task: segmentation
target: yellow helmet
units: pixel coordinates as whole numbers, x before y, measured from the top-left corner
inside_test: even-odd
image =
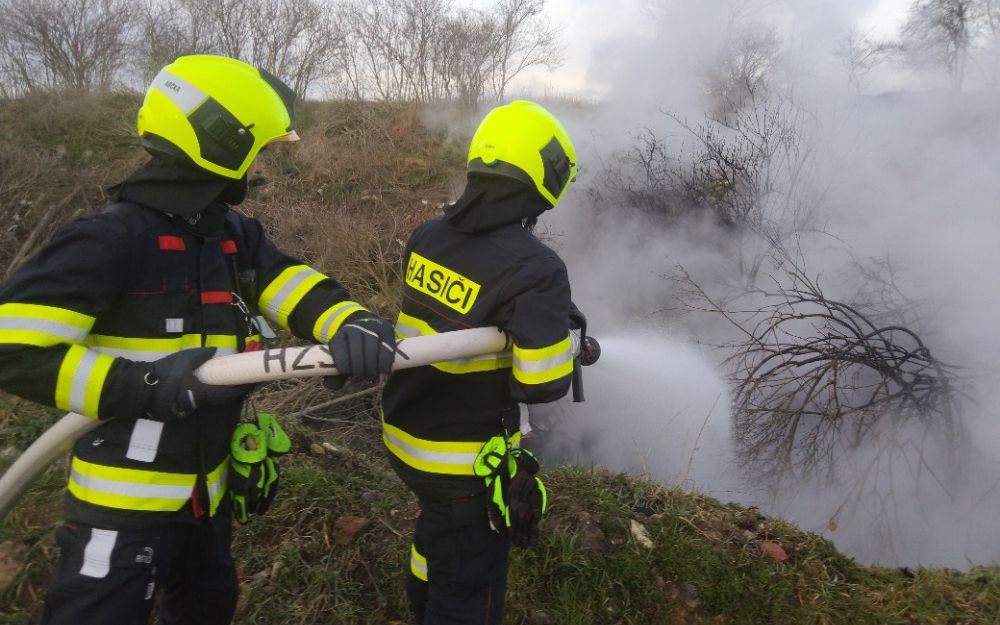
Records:
[[[495,108],[484,118],[473,137],[468,156],[468,171],[514,178],[537,190],[554,208],[577,175],[576,151],[571,139],[559,120],[540,105],[527,101],[515,101],[509,104]]]
[[[210,55],[182,56],[162,69],[149,86],[138,114],[137,129],[146,150],[189,159],[200,168],[226,178],[237,179],[242,177],[260,150],[272,141],[296,141],[293,90],[269,73],[232,58]]]

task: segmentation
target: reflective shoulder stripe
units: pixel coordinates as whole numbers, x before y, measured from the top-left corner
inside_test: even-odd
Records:
[[[104,466],[87,462],[74,457],[71,466],[71,472],[68,489],[73,496],[86,503],[111,508],[142,511],[175,511],[181,509],[190,498],[197,479],[195,474],[179,474]]]
[[[428,581],[428,574],[426,558],[418,552],[415,545],[411,545],[411,555],[410,566],[412,574],[418,579],[425,582]]]
[[[415,469],[423,472],[450,475],[465,475],[474,476],[474,463],[485,441],[435,441],[418,438],[395,426],[383,422],[383,440],[388,450],[400,460]],[[511,447],[518,446],[521,438],[520,433],[515,433],[509,440]]]
[[[95,528],[90,529],[90,538],[84,550],[82,566],[79,573],[84,576],[94,578],[105,578],[110,571],[111,556],[117,541],[118,532],[114,530],[107,530]]]
[[[341,326],[347,317],[355,312],[368,310],[358,303],[351,301],[343,301],[331,307],[318,317],[313,329],[313,336],[320,343],[327,343]]]
[[[552,345],[540,348],[521,348],[515,344],[513,348],[513,372],[515,379],[523,384],[542,384],[556,380],[572,374],[573,365],[572,342],[568,333],[566,338]]]
[[[295,265],[287,268],[268,284],[261,294],[258,302],[260,310],[268,313],[269,318],[288,330],[288,318],[295,307],[315,285],[324,280],[326,276],[305,265]]]
[[[70,310],[56,307],[34,304],[10,303],[0,305],[0,343],[30,345],[40,347],[47,347],[63,343],[82,343],[95,321],[95,318]]]
[[[434,368],[446,373],[455,374],[463,374],[503,369],[512,367],[512,359],[509,353],[501,356],[491,355],[485,355],[432,363]],[[438,334],[427,322],[404,313],[400,312],[395,328],[397,338],[408,338]]]
[[[210,502],[210,515],[214,515],[226,493],[229,463],[228,457],[207,475],[207,486]]]
[[[101,395],[106,378],[114,359],[109,356],[101,354],[78,345],[70,347],[59,368],[55,391],[55,405],[60,409],[79,413],[92,418],[98,418]]]

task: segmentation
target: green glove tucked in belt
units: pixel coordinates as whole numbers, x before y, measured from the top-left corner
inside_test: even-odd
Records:
[[[263,514],[268,510],[277,492],[279,473],[277,456],[287,453],[291,447],[290,439],[271,414],[262,413],[257,415],[257,423],[241,423],[234,432],[231,445],[230,471],[228,481],[228,488],[235,519],[245,524],[253,514]]]
[[[512,447],[504,436],[495,436],[484,444],[474,463],[474,473],[485,479],[491,502],[489,509],[491,524],[496,531],[509,536],[515,546],[526,547],[536,545],[538,538],[538,525],[547,506],[547,493],[542,481],[536,477],[540,464],[530,451],[516,447]]]

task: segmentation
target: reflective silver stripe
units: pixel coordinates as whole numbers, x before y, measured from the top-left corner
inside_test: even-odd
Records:
[[[411,570],[415,577],[423,581],[428,581],[428,574],[426,558],[417,551],[414,544],[411,548]]]
[[[130,439],[126,457],[130,459],[142,462],[153,462],[156,457],[163,429],[165,423],[141,418],[136,420]]]
[[[397,321],[395,328],[396,334],[405,338],[410,338],[422,336],[421,332],[417,329],[408,325],[401,321]]]
[[[228,465],[224,467],[217,480],[208,484],[209,500],[213,500],[226,488],[228,474]]]
[[[76,369],[73,374],[69,400],[70,411],[81,413],[85,412],[85,404],[89,382],[92,373],[98,360],[98,354],[90,350],[84,350]]]
[[[165,321],[165,331],[168,333],[184,333],[184,318],[166,318]]]
[[[191,495],[191,486],[144,484],[112,480],[84,475],[74,469],[71,473],[71,479],[78,485],[83,488],[107,494],[152,499],[169,499],[181,501],[187,501]]]
[[[177,106],[185,116],[189,114],[209,97],[205,93],[187,81],[167,72],[164,67],[157,75],[152,82],[151,87],[154,87],[161,92]]]
[[[459,465],[471,468],[477,457],[478,453],[444,452],[438,452],[421,449],[403,441],[385,428],[383,431],[385,438],[396,448],[410,456],[416,459],[434,463]]]
[[[513,361],[515,369],[527,373],[542,373],[556,368],[573,360],[573,354],[568,348],[567,351],[547,359],[539,360],[524,360],[518,357],[515,350]]]
[[[88,334],[88,330],[83,328],[52,320],[26,317],[0,316],[0,330],[29,331],[39,332],[55,336],[71,343],[82,343]]]
[[[268,309],[276,319],[279,312],[287,301],[294,290],[310,277],[322,274],[310,268],[306,267],[297,273],[292,277],[278,290],[267,304]]]
[[[80,570],[81,575],[94,578],[105,578],[110,571],[110,558],[117,540],[118,531],[92,528],[90,538],[84,550],[83,559],[83,564]]]

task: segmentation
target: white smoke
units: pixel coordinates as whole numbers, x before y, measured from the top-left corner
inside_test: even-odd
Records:
[[[575,23],[594,32],[585,83],[603,86],[606,100],[596,108],[551,103],[577,141],[582,171],[579,183],[543,223],[569,267],[575,301],[588,316],[595,336],[607,336],[603,360],[585,373],[587,402],[535,408],[536,418],[553,428],[544,441],[553,459],[647,473],[669,485],[694,486],[718,497],[756,505],[830,537],[842,550],[867,562],[966,567],[1000,560],[993,521],[1000,513],[1000,425],[995,413],[999,404],[1000,296],[995,274],[1000,267],[1000,116],[1000,93],[972,83],[962,95],[939,91],[940,75],[887,65],[872,73],[865,93],[847,93],[845,75],[833,51],[852,26],[870,27],[875,15],[884,34],[891,15],[902,21],[905,3],[711,0],[617,4],[643,26],[630,33]],[[910,299],[922,301],[921,335],[939,359],[961,366],[968,383],[964,418],[970,439],[957,480],[944,477],[948,453],[909,428],[891,433],[899,449],[924,450],[895,456],[884,451],[887,432],[877,432],[839,470],[834,483],[803,481],[798,488],[772,492],[767,484],[739,483],[733,464],[725,376],[720,365],[728,353],[709,347],[729,340],[716,321],[675,310],[677,286],[666,277],[680,263],[710,286],[733,265],[733,252],[710,222],[686,222],[666,230],[613,204],[601,192],[601,171],[647,127],[679,149],[686,132],[662,112],[699,122],[705,111],[703,72],[737,29],[774,26],[783,52],[775,74],[809,115],[810,198],[819,209],[815,222],[824,234],[803,238],[803,261],[810,276],[823,276],[830,297],[848,298],[857,286],[851,267],[854,259],[889,258],[898,270],[898,286]]]

